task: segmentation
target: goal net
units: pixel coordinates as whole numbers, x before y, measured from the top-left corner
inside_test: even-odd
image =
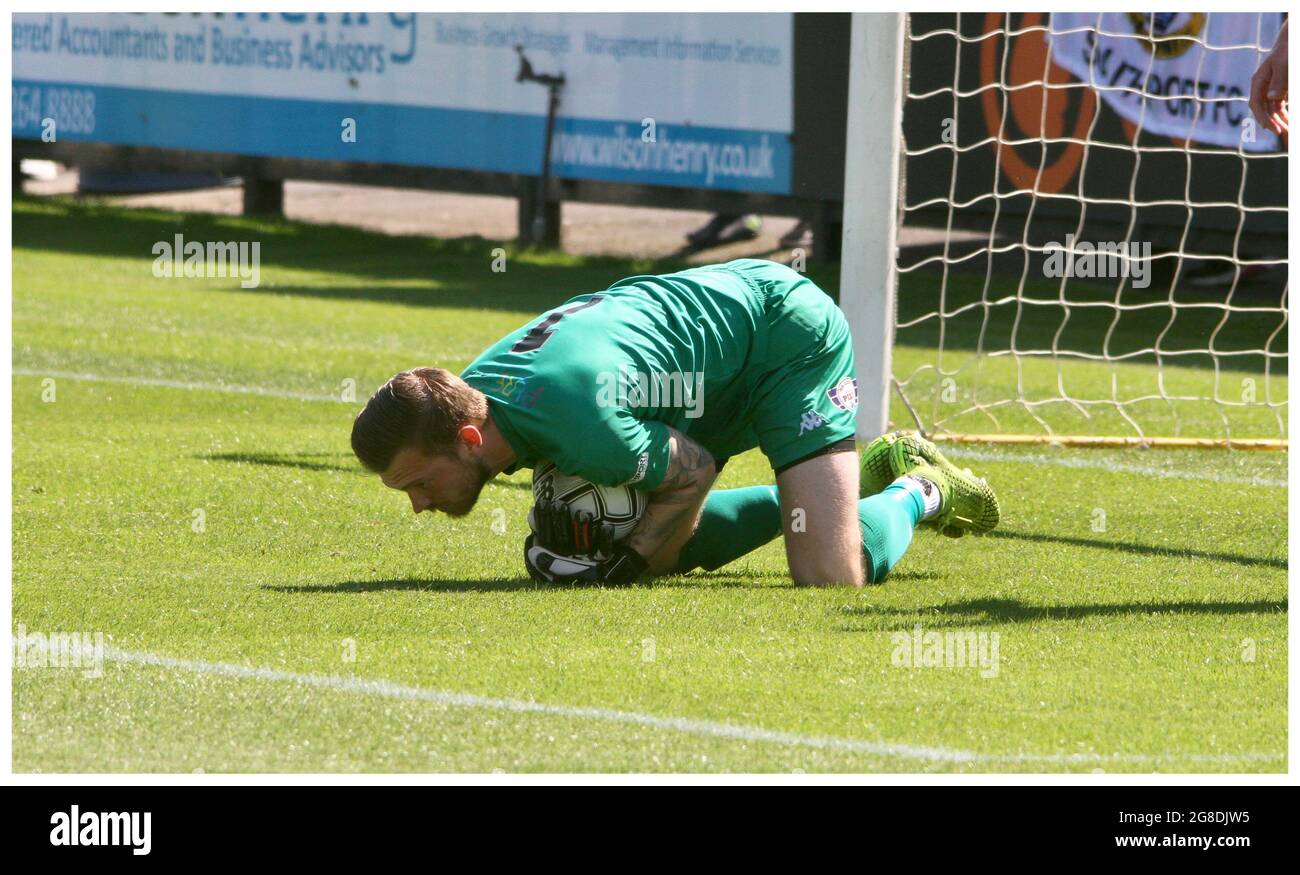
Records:
[[[887,368],[887,418],[893,427],[916,427],[941,438],[1028,442],[1285,446],[1287,390],[1287,208],[1285,143],[1253,121],[1247,104],[1249,77],[1272,46],[1283,17],[1278,13],[1084,13],[911,14],[904,23],[897,217],[892,359]],[[849,181],[846,176],[846,247],[849,243]],[[845,284],[860,282],[846,262]]]

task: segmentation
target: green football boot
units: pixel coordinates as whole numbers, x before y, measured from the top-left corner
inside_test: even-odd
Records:
[[[944,456],[933,443],[916,432],[896,431],[878,437],[864,450],[860,475],[860,498],[880,493],[900,476],[911,474],[933,482],[940,489],[940,511],[920,524],[936,528],[949,537],[960,537],[967,531],[982,533],[995,528],[1000,518],[1000,508],[996,495],[982,478],[978,478],[968,469],[959,469]]]
[[[937,527],[944,535],[959,537],[966,532],[984,533],[996,528],[1000,519],[1000,509],[997,497],[984,479],[976,477],[969,469],[960,469],[941,458],[941,465],[920,464],[905,473],[934,484],[940,492],[939,510],[921,524]]]
[[[868,445],[862,456],[860,476],[860,498],[869,497],[882,491],[899,477],[908,473],[918,465],[926,464],[942,466],[948,463],[933,443],[920,436],[918,432],[896,431],[880,436]]]

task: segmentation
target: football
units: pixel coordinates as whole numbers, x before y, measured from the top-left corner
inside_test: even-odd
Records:
[[[620,541],[631,533],[639,521],[646,507],[646,495],[628,486],[611,487],[595,484],[583,478],[562,473],[550,461],[539,463],[534,470],[532,485],[534,502],[558,500],[567,503],[572,509],[587,511],[598,521],[614,526],[615,541]]]

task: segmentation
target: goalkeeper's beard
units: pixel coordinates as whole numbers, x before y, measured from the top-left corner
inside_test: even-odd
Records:
[[[446,505],[437,508],[452,517],[463,517],[473,509],[485,484],[496,475],[481,459],[473,458],[455,468],[454,482],[448,484]]]

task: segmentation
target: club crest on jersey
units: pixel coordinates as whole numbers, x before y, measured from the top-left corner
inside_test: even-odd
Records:
[[[856,409],[858,405],[858,379],[853,377],[846,377],[834,386],[827,390],[827,394],[832,403],[841,410],[850,411]]]

